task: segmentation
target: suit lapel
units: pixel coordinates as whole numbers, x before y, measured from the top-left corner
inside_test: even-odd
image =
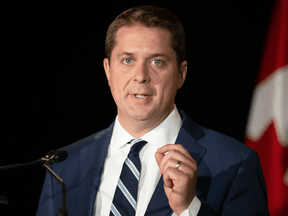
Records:
[[[204,131],[196,124],[192,121],[184,111],[179,110],[182,117],[182,125],[175,143],[178,144],[182,144],[187,150],[191,155],[198,165],[201,161],[207,150],[196,141],[205,135]],[[163,184],[163,177],[161,177],[154,193],[148,206],[145,216],[159,215],[173,215],[173,210],[169,207],[168,199],[165,193]]]
[[[114,123],[106,130],[96,134],[94,142],[81,149],[80,156],[80,169],[79,192],[79,197],[80,215],[92,216],[93,212],[96,195],[100,183],[108,148],[113,131]],[[207,150],[198,143],[197,140],[205,135],[203,130],[190,119],[183,111],[179,110],[183,120],[182,125],[175,143],[181,144],[185,147],[197,163],[199,165],[200,162],[206,151]],[[173,212],[169,205],[168,200],[163,187],[163,178],[161,177],[154,193],[149,204],[145,215],[150,216],[161,215],[172,215]]]
[[[80,175],[79,190],[80,198],[79,202],[80,210],[80,215],[92,216],[93,212],[96,195],[99,186],[106,157],[112,134],[114,123],[113,123],[106,130],[96,134],[94,143],[84,147],[80,153],[80,168],[81,166]]]

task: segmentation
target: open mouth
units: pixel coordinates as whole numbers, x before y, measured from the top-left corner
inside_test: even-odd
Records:
[[[145,95],[135,94],[134,95],[135,97],[141,99],[145,98],[147,96],[149,96],[144,94]]]

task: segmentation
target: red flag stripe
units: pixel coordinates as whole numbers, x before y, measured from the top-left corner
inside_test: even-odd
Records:
[[[261,138],[261,139],[255,142],[247,138],[246,140],[246,144],[257,151],[263,171],[267,187],[268,203],[269,211],[271,216],[279,216],[288,215],[288,186],[284,185],[283,181],[283,177],[287,168],[288,160],[288,149],[280,145],[276,135],[274,124],[272,123],[265,132]]]
[[[288,0],[284,0],[280,1],[276,1],[275,8],[274,6],[273,14],[268,31],[267,38],[265,42],[265,46],[264,51],[260,65],[260,72],[258,77],[257,84],[263,81],[272,73],[279,68],[284,66],[288,64]]]

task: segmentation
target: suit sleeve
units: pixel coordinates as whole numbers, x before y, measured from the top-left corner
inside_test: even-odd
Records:
[[[52,216],[57,215],[54,210],[52,191],[53,185],[52,181],[52,177],[47,171],[46,174],[45,179],[41,194],[37,211],[36,216]]]
[[[229,191],[223,205],[221,212],[221,216],[236,215],[256,216],[257,215],[269,215],[268,208],[266,187],[262,170],[259,159],[257,154],[253,149],[249,149],[244,156],[232,181],[230,186]]]

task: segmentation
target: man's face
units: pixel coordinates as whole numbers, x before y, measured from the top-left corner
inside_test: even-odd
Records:
[[[155,27],[149,28],[140,25],[136,25],[131,27],[121,27],[116,34],[116,44],[111,55],[110,65],[108,58],[104,59],[104,66],[109,85],[118,110],[118,116],[120,123],[123,121],[163,121],[170,113],[174,107],[174,99],[177,91],[183,84],[186,76],[187,68],[187,62],[183,61],[179,70],[175,51],[172,49],[170,41],[170,32],[162,28]]]

